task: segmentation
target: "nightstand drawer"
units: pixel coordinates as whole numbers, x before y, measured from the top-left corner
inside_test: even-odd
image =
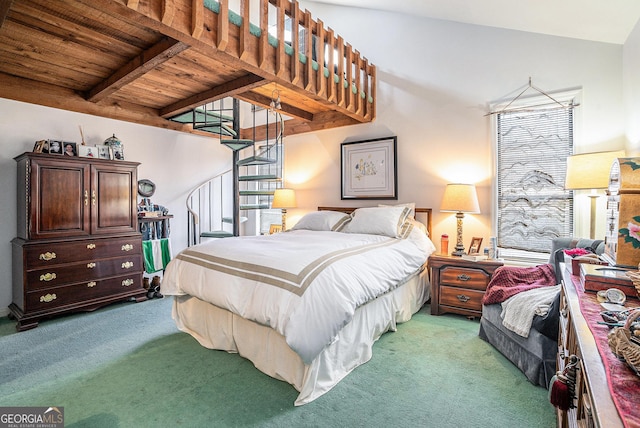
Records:
[[[441,286],[439,304],[441,305],[476,311],[481,311],[482,307],[481,303],[484,292],[476,290],[455,287]]]
[[[440,271],[440,283],[443,285],[448,285],[485,291],[488,283],[489,283],[490,277],[487,273],[481,270],[472,268],[464,268],[452,266],[445,266]]]

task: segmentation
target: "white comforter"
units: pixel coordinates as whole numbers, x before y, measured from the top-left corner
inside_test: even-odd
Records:
[[[162,283],[162,292],[166,295],[191,295],[250,320],[269,326],[284,336],[288,344],[306,363],[310,363],[336,336],[342,327],[350,321],[356,308],[395,288],[405,280],[423,269],[428,256],[436,249],[425,235],[416,231],[405,240],[373,235],[297,230],[266,236],[229,238],[209,242],[184,250],[168,265]]]

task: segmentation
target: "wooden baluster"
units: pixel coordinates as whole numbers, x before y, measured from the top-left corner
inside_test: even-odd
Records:
[[[261,34],[259,42],[258,57],[258,65],[261,69],[266,70],[266,63],[268,52],[269,47],[268,40],[268,0],[260,0],[260,24]]]
[[[325,40],[326,36],[322,20],[318,19],[317,24],[317,50],[318,54],[316,58],[316,61],[318,65],[318,69],[316,74],[317,78],[317,82],[316,86],[318,95],[326,98],[326,79],[324,75],[324,62]]]
[[[229,9],[228,0],[218,0],[219,2],[218,24],[218,28],[216,44],[219,51],[225,51],[229,41]]]
[[[202,34],[203,30],[204,22],[204,2],[201,0],[192,0],[192,4],[191,9],[192,9],[191,32],[192,37],[199,39]]]

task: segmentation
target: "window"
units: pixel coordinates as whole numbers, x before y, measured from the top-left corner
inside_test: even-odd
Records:
[[[497,166],[497,239],[503,258],[543,259],[549,256],[535,253],[550,253],[552,238],[573,235],[573,193],[564,189],[566,169],[566,158],[573,153],[573,136],[574,108],[556,105],[537,106],[534,100],[531,106],[496,114]]]

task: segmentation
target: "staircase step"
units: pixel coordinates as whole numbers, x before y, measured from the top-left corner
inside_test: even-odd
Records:
[[[234,237],[233,233],[222,230],[214,230],[216,231],[212,231],[204,232],[200,233],[200,237],[211,238],[221,238]]]
[[[267,204],[243,204],[238,208],[241,210],[252,210],[265,209],[269,209],[271,205]]]
[[[282,180],[281,178],[274,174],[270,175],[252,175],[240,176],[238,177],[239,181],[276,181],[278,182]]]
[[[212,125],[216,124],[220,124],[223,122],[233,122],[233,117],[218,113],[218,112],[207,110],[207,111],[200,109],[194,109],[196,110],[191,110],[170,118],[170,120],[182,123],[210,124]],[[195,113],[195,121],[194,118],[194,111]]]
[[[271,196],[274,194],[274,190],[240,190],[239,193],[242,196],[255,196],[253,195]]]
[[[197,125],[192,128],[202,131],[215,134],[221,136],[231,137],[235,137],[236,133],[232,131],[230,132],[223,126],[216,125],[210,126],[212,125]]]
[[[220,143],[228,147],[234,151],[242,150],[242,149],[253,146],[254,142],[253,140],[243,139],[221,139]]]
[[[233,219],[230,217],[222,217],[222,222],[224,223],[231,224],[233,223]],[[248,219],[247,217],[241,216],[240,219],[240,223],[243,223],[247,221]]]
[[[263,165],[266,164],[273,164],[277,162],[277,160],[275,159],[265,157],[257,156],[252,156],[241,160],[237,162],[237,165],[240,166]]]

